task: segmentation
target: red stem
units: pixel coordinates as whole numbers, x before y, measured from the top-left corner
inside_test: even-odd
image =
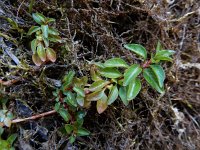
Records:
[[[45,112],[41,114],[36,115],[26,118],[20,119],[16,119],[12,120],[12,123],[16,123],[23,122],[30,120],[34,120],[40,118],[50,115],[54,114],[57,112],[54,110],[50,110],[52,111]]]
[[[142,66],[142,68],[148,68],[151,64],[152,63],[151,60],[149,60],[145,62]]]

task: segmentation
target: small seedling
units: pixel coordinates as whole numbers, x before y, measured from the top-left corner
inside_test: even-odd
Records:
[[[164,87],[165,73],[161,65],[162,61],[172,61],[171,55],[175,52],[171,50],[163,50],[159,42],[158,42],[155,54],[151,54],[151,58],[149,60],[147,57],[147,52],[145,48],[141,45],[137,44],[125,44],[124,47],[137,55],[141,58],[142,62],[141,64],[132,64],[130,65],[120,58],[112,58],[108,60],[103,63],[99,62],[91,62],[90,77],[85,76],[80,78],[75,77],[75,72],[71,71],[64,77],[62,86],[53,93],[56,99],[55,109],[62,117],[67,123],[65,126],[66,133],[71,135],[69,140],[72,144],[77,136],[82,136],[89,135],[89,133],[86,129],[82,128],[84,118],[86,114],[85,110],[90,108],[92,101],[96,101],[96,107],[99,114],[103,113],[108,107],[116,101],[119,96],[121,101],[126,105],[138,95],[142,87],[143,77],[149,85],[158,92],[162,94],[164,93]],[[87,81],[89,77],[93,81]]]
[[[8,100],[4,97],[0,97],[0,104],[2,107],[2,109],[0,109],[0,149],[3,150],[12,150],[16,149],[12,146],[17,136],[16,134],[13,134],[9,136],[6,140],[3,140],[1,136],[2,135],[4,131],[3,126],[10,127],[11,125],[11,121],[13,118],[13,114],[9,111],[7,110],[6,105],[6,104]]]
[[[54,62],[56,61],[56,52],[51,48],[50,47],[50,42],[54,42],[59,43],[61,42],[61,38],[58,31],[52,27],[51,28],[48,24],[52,22],[55,22],[55,19],[51,18],[48,18],[43,15],[39,13],[33,13],[32,16],[36,23],[37,23],[41,26],[32,26],[29,30],[27,34],[28,35],[32,35],[34,32],[36,37],[31,43],[31,48],[33,53],[32,58],[33,62],[38,66],[39,66],[45,62],[49,61]]]
[[[16,149],[12,146],[13,144],[13,143],[17,137],[17,134],[13,134],[11,135],[5,140],[2,139],[1,136],[3,134],[4,130],[1,126],[0,128],[0,149],[3,150],[14,150]]]
[[[2,107],[2,109],[0,109],[0,127],[7,126],[5,127],[10,127],[11,125],[12,120],[14,117],[12,113],[13,112],[8,111],[8,110],[6,106],[6,104],[8,100],[4,97],[0,97],[0,104]]]

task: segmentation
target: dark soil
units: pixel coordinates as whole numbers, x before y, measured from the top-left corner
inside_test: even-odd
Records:
[[[33,38],[21,34],[6,21],[6,18],[10,18],[18,23],[19,27],[27,33],[29,28],[35,24],[31,16],[30,5],[31,0],[27,1],[23,0],[0,0],[0,79],[5,80],[10,80],[20,78],[19,82],[6,86],[0,85],[1,96],[5,96],[10,100],[7,105],[8,109],[12,111],[17,118],[23,118],[48,111],[52,110],[55,104],[52,93],[56,87],[55,82],[59,82],[62,78],[66,71],[74,69],[78,75],[87,75],[88,71],[87,61],[93,60],[100,61],[113,57],[120,57],[126,59],[127,62],[133,63],[138,61],[137,57],[124,49],[123,43],[138,43],[144,45],[149,52],[155,52],[155,46],[159,39],[165,48],[175,50],[174,62],[165,64],[164,66],[167,78],[165,82],[166,93],[162,98],[154,91],[146,85],[144,85],[142,91],[136,99],[126,107],[122,103],[117,101],[102,114],[100,116],[96,111],[95,106],[90,109],[87,114],[84,125],[92,134],[88,137],[79,137],[73,145],[68,143],[68,137],[60,134],[58,130],[64,123],[61,117],[54,115],[43,118],[14,125],[7,132],[17,133],[18,137],[14,145],[16,149],[23,150],[29,150],[38,149],[42,150],[67,149],[150,149],[184,149],[195,150],[200,149],[200,55],[200,29],[199,25],[200,21],[200,2],[197,0],[186,0],[182,1],[176,0],[122,0],[112,0],[108,1],[104,0],[78,0],[74,1],[56,0],[35,0],[32,10],[32,12],[42,12],[45,16],[55,18],[57,23],[52,24],[61,34],[65,41],[63,45],[54,45],[54,49],[57,51],[58,57],[57,61],[52,64],[47,64],[40,67],[35,67],[31,58],[30,42]],[[9,51],[17,58],[15,59],[9,55]],[[18,61],[22,62],[22,66],[17,65]]]

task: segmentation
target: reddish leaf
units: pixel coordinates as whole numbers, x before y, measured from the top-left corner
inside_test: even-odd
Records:
[[[89,109],[91,105],[91,101],[84,101],[84,106],[83,107],[88,109],[88,107]]]
[[[44,47],[42,43],[38,43],[37,49],[37,53],[40,59],[44,62],[46,61],[46,53]]]
[[[46,51],[47,59],[51,61],[51,62],[55,62],[56,60],[56,52],[51,48],[47,48]]]
[[[96,105],[98,113],[101,114],[102,113],[107,109],[108,105],[107,100],[108,98],[105,94],[105,92],[103,96],[100,100],[97,101],[97,105]]]
[[[104,89],[100,91],[96,91],[87,95],[86,98],[87,101],[96,101],[102,98],[102,97],[104,93]]]
[[[43,63],[37,54],[38,53],[36,53],[32,55],[32,59],[36,66],[39,66]]]

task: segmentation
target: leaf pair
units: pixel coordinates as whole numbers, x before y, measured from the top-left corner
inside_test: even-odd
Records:
[[[3,127],[4,125],[8,127],[10,127],[12,122],[11,120],[13,119],[13,114],[7,110],[0,110],[0,127],[2,123]]]
[[[112,58],[106,61],[104,62],[106,63],[101,64],[103,63],[96,63],[94,64],[100,68],[98,73],[102,76],[106,77],[107,78],[111,78],[113,79],[121,77],[122,75],[118,69],[116,69],[120,67],[122,68],[126,68],[130,66],[122,59],[120,58]]]
[[[159,50],[161,51],[157,51],[154,57],[152,58],[153,62],[159,63],[157,62],[162,61],[168,61],[172,62],[173,58],[172,60],[171,55],[172,55],[176,52],[172,50]]]
[[[69,138],[69,142],[72,143],[75,141],[76,137],[81,136],[87,136],[91,133],[89,131],[82,127],[83,125],[84,118],[86,114],[84,111],[78,111],[78,113],[77,111],[74,119],[76,120],[70,123],[72,124],[66,124],[64,127],[67,134],[71,134],[71,136]]]
[[[31,43],[31,48],[33,52],[32,61],[38,66],[39,66],[44,62],[48,61],[55,62],[56,60],[56,52],[51,48],[49,48],[49,41],[56,42],[61,42],[61,38],[59,36],[59,32],[54,29],[48,26],[48,23],[51,22],[55,21],[54,19],[45,17],[45,16],[39,13],[33,13],[32,16],[35,21],[42,26],[34,26],[30,28],[27,34],[30,35],[34,33],[36,33],[36,39],[34,39]]]
[[[172,50],[163,50],[163,49],[160,42],[158,41],[156,48],[156,52],[155,56],[151,58],[151,61],[154,63],[159,63],[161,61],[168,61],[172,62],[172,57],[171,56],[176,52]]]
[[[127,106],[129,102],[130,101],[134,99],[139,93],[141,89],[141,83],[139,79],[137,78],[135,78],[131,80],[128,86],[121,86],[119,90],[119,96],[123,103]]]
[[[33,52],[32,59],[34,63],[38,66],[39,66],[44,62],[48,61],[55,62],[56,60],[56,55],[55,51],[51,48],[47,47],[47,48],[44,47],[42,43],[38,42],[40,43],[37,44],[37,40],[33,40],[31,43],[31,47]],[[36,44],[38,45],[36,47],[35,43]]]
[[[112,86],[114,85],[112,85],[109,92],[108,97],[103,90],[102,94],[101,92],[101,96],[98,100],[96,105],[98,113],[100,114],[102,113],[107,109],[108,105],[110,105],[117,99],[118,95],[118,90],[117,85]]]
[[[70,116],[69,112],[65,109],[62,108],[58,110],[58,112],[63,119],[67,122],[71,119],[71,114]]]
[[[73,89],[77,94],[76,99],[77,103],[82,107],[84,107],[85,101],[85,93],[83,88],[76,86],[74,86]]]
[[[71,144],[74,143],[75,140],[77,136],[87,136],[91,133],[89,131],[84,128],[82,128],[82,127],[77,130],[76,129],[73,125],[70,124],[66,124],[65,127],[65,131],[66,129],[67,134],[71,134],[70,138],[69,136],[69,141]],[[74,132],[73,134],[71,133]]]
[[[109,85],[111,82],[103,80],[98,80],[96,81],[87,89],[92,92],[91,93],[86,95],[86,101],[90,101],[89,102],[93,101],[97,101],[97,109],[98,113],[101,113],[105,111],[108,106],[109,105],[111,104],[117,99],[118,95],[118,90],[117,85],[113,86],[112,84],[110,85]],[[108,97],[105,93],[105,90],[108,89],[109,89],[109,92]],[[106,87],[107,86],[109,87]]]
[[[17,134],[13,134],[11,135],[5,140],[4,140],[0,137],[0,148],[3,150],[12,150],[16,149],[12,146],[17,137]],[[0,128],[0,136],[1,136],[4,131],[4,130],[1,126]]]
[[[135,53],[140,56],[145,60],[146,60],[147,56],[147,51],[146,50],[142,45],[138,44],[125,44],[124,47],[129,50]]]
[[[148,68],[144,69],[143,74],[144,77],[147,82],[155,89],[160,93],[163,93],[164,91],[164,87],[165,73],[163,69],[160,65],[157,65],[153,64],[155,65],[150,65],[150,68]]]
[[[142,68],[137,64],[135,64],[131,66],[125,71],[124,76],[123,86],[125,86],[129,85],[131,81],[135,79],[142,71]]]
[[[35,21],[36,22],[41,25],[47,24],[51,22],[55,22],[55,19],[51,18],[48,18],[43,15],[44,14],[38,13],[33,13],[32,16]]]
[[[41,25],[41,27],[37,26],[32,26],[29,30],[27,34],[28,35],[33,35],[31,34],[36,33],[38,37],[39,36],[40,36],[42,32],[42,36],[47,39],[48,39],[53,42],[60,42],[61,40],[61,38],[57,35],[59,35],[58,31],[54,29],[53,28],[48,26],[49,25]]]

